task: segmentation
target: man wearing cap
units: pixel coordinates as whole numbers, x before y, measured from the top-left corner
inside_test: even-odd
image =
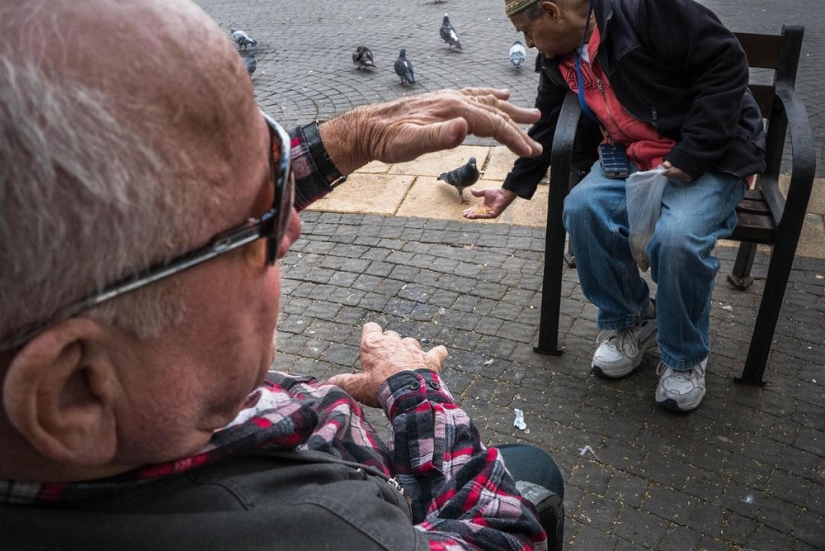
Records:
[[[705,394],[705,376],[710,352],[709,331],[710,299],[719,262],[711,253],[717,240],[730,235],[736,223],[735,207],[746,191],[745,178],[764,169],[764,137],[761,114],[748,88],[748,67],[744,52],[736,40],[711,11],[692,0],[506,0],[505,12],[528,46],[538,48],[537,69],[541,74],[536,104],[543,115],[528,133],[545,147],[542,156],[519,158],[500,189],[472,190],[485,203],[464,211],[467,218],[496,218],[518,196],[529,200],[549,167],[554,131],[563,99],[569,90],[579,95],[583,111],[574,148],[574,169],[587,176],[566,197],[563,216],[575,256],[582,292],[598,309],[596,324],[601,331],[591,365],[596,376],[612,379],[625,377],[639,368],[644,352],[658,341],[661,360],[656,372],[660,377],[654,396],[657,405],[681,412],[697,409]],[[668,179],[662,198],[662,212],[647,248],[652,278],[658,285],[654,304],[629,248],[625,182],[628,173],[660,167]],[[605,171],[597,158],[597,149],[621,159],[626,170]]]
[[[448,352],[442,345],[425,351],[419,342],[367,322],[361,338],[361,372],[322,381],[270,372],[280,294],[279,262],[300,234],[299,210],[331,189],[334,182],[373,159],[397,163],[460,144],[468,133],[495,138],[521,155],[539,154],[541,148],[517,126],[537,120],[539,112],[509,105],[506,91],[487,89],[447,90],[360,108],[322,124],[309,124],[288,133],[258,109],[243,62],[218,26],[190,0],[60,0],[45,2],[0,1],[0,306],[0,546],[3,550],[358,549],[547,549],[547,538],[537,516],[548,502],[559,505],[563,490],[558,470],[545,452],[529,446],[488,448],[438,375]],[[361,405],[382,406],[393,428],[387,444],[365,418]],[[184,64],[168,63],[170,49],[188,61]]]

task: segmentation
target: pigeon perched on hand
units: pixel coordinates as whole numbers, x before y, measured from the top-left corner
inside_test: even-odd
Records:
[[[230,28],[231,38],[237,45],[245,50],[250,46],[254,47],[257,46],[257,41],[250,37],[245,31],[232,28]]]
[[[524,46],[520,40],[516,40],[510,49],[509,54],[509,58],[512,64],[516,68],[521,68],[522,64],[526,58],[526,50]]]
[[[443,41],[448,44],[448,48],[452,48],[452,46],[456,46],[460,50],[462,49],[455,30],[451,24],[447,13],[445,13],[442,24],[440,28],[440,35]]]
[[[375,67],[371,50],[365,46],[358,46],[355,53],[353,53],[352,58],[353,62],[358,70],[368,67]]]
[[[442,173],[437,179],[445,182],[457,188],[461,203],[470,203],[464,198],[463,193],[464,189],[471,186],[477,182],[480,176],[480,173],[477,167],[475,157],[471,157],[465,165],[448,172]]]
[[[394,65],[394,69],[396,73],[401,79],[401,83],[402,85],[415,83],[415,79],[411,62],[406,57],[406,50],[401,48],[399,55]]]
[[[254,73],[257,67],[257,62],[254,53],[250,52],[243,57],[247,71],[250,76]]]

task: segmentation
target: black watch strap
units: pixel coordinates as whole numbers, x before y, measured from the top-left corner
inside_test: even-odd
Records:
[[[342,175],[331,159],[321,139],[319,129],[319,123],[316,121],[300,128],[304,138],[304,141],[315,164],[321,175],[328,183],[332,184],[341,179]]]

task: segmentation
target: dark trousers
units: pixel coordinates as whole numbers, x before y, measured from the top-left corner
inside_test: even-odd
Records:
[[[524,444],[505,444],[497,447],[502,454],[505,464],[512,475],[522,496],[531,502],[536,508],[540,523],[547,533],[549,551],[560,551],[563,545],[564,511],[563,505],[564,485],[560,470],[549,454],[538,447]]]

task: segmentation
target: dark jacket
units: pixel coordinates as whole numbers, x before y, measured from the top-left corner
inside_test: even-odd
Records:
[[[70,500],[50,508],[0,504],[0,547],[5,551],[75,551],[98,550],[135,551],[176,551],[195,548],[200,551],[313,550],[391,550],[424,551],[429,549],[427,538],[412,525],[410,506],[384,476],[368,467],[339,460],[326,453],[270,450],[238,455],[211,465],[94,498]]]
[[[619,101],[634,117],[652,124],[661,135],[674,139],[677,143],[664,158],[696,179],[709,170],[728,173],[741,177],[763,171],[765,141],[762,117],[754,98],[747,89],[749,71],[745,53],[734,36],[711,11],[692,0],[592,0],[596,21],[601,37],[597,57]],[[537,68],[541,72],[536,105],[542,112],[541,118],[528,133],[545,147],[538,158],[519,158],[503,186],[529,200],[549,166],[554,132],[562,102],[569,89],[558,68],[558,61],[538,55]],[[574,152],[574,164],[579,171],[586,171],[596,158],[596,148],[601,138],[597,125],[582,115],[579,125]]]

